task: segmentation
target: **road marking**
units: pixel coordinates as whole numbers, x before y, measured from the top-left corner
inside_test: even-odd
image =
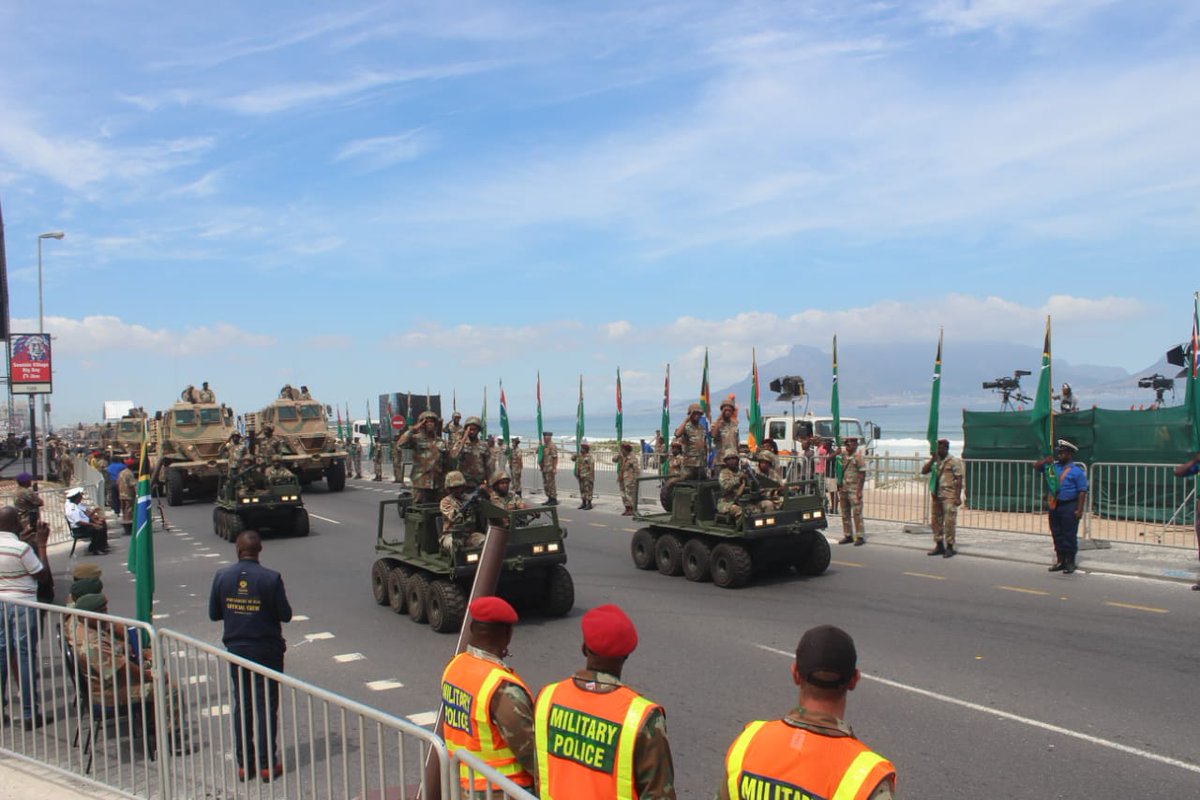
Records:
[[[429,726],[436,722],[438,715],[438,711],[428,711],[411,714],[406,717],[409,721],[419,726]]]
[[[600,523],[590,522],[592,523],[588,523],[589,526],[594,527],[603,528],[607,527],[607,525]]]
[[[358,653],[347,653],[333,656],[333,660],[339,663],[346,663],[361,660],[365,660],[365,655]]]
[[[569,518],[561,517],[559,518],[561,522],[571,523],[573,522],[573,518]]]
[[[856,567],[864,567],[865,565],[860,563],[837,560],[831,560],[831,563],[837,565],[841,566]]]
[[[208,552],[209,553],[199,553],[200,557],[211,558],[219,558],[221,554]]]
[[[936,580],[947,580],[946,576],[943,576],[917,572],[905,572],[901,574],[908,576],[919,577]]]
[[[305,635],[305,639],[310,642],[320,640],[326,640],[335,638],[334,634],[330,632],[318,632],[320,633],[309,634]]]
[[[1177,767],[1200,775],[1200,765],[1161,755],[1097,737],[1077,731],[997,709],[873,675],[862,673],[861,678],[943,702],[1076,739],[1167,765]],[[796,653],[758,644],[759,649],[794,659]]]
[[[324,517],[311,512],[309,512],[309,516],[333,524],[338,525],[342,524],[339,521]]]
[[[403,688],[403,684],[401,682],[389,679],[366,682],[364,686],[373,691],[382,691]]]
[[[293,615],[292,620],[294,622],[298,622],[309,621],[310,617],[303,615]]]
[[[160,613],[156,614],[152,614],[152,619],[165,619],[170,617],[170,613]]]
[[[1003,585],[997,585],[995,588],[1008,591],[1028,594],[1042,596],[1047,596],[1049,592],[1033,589]]]
[[[1127,609],[1143,611],[1162,614],[1169,613],[1167,609],[1112,601],[1104,601],[1104,604],[1109,606]]]
[[[632,533],[636,533],[639,529],[631,528],[623,528],[623,531]]]

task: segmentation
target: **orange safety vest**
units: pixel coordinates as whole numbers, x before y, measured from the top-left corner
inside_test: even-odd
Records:
[[[547,686],[539,693],[535,709],[535,736],[537,744],[539,798],[545,800],[635,800],[638,796],[634,780],[634,755],[636,738],[649,715],[660,707],[623,685],[612,692],[594,693],[579,689],[572,678]]]
[[[866,800],[882,780],[895,773],[895,766],[853,737],[829,737],[790,725],[781,720],[751,722],[731,745],[726,756],[727,787],[731,800],[774,800],[781,797],[790,800],[815,800],[822,797],[831,800]]]
[[[447,666],[442,676],[442,734],[449,752],[465,749],[520,786],[533,787],[533,777],[521,765],[499,731],[489,718],[489,710],[495,691],[505,682],[516,684],[529,693],[528,686],[511,670],[467,652],[459,653]],[[460,764],[460,782],[465,789],[472,782],[469,767]],[[474,790],[486,790],[488,782],[476,772]]]

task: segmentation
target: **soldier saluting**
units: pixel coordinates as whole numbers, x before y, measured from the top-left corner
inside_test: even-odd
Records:
[[[700,423],[703,411],[699,403],[691,403],[687,411],[687,417],[678,427],[675,432],[675,439],[681,443],[683,454],[683,478],[690,480],[701,480],[708,458],[708,450],[706,434]]]

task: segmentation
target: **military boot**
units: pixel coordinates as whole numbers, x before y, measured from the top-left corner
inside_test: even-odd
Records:
[[[840,545],[850,544],[854,541],[853,537],[849,534],[845,534],[837,543]]]
[[[1073,554],[1064,557],[1063,574],[1073,574],[1076,570],[1075,555]]]
[[[946,551],[944,545],[942,541],[937,541],[935,546],[932,550],[927,552],[927,556],[932,556],[943,555]]]
[[[1065,567],[1064,561],[1064,557],[1060,552],[1056,551],[1055,554],[1055,563],[1047,570],[1051,572],[1063,571]]]
[[[953,545],[948,545],[945,549],[943,556],[943,558],[950,558],[958,554]]]

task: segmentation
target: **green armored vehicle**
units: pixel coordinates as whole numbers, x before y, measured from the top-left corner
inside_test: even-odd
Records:
[[[711,581],[723,588],[743,587],[756,575],[792,569],[804,576],[816,576],[827,570],[831,557],[830,545],[822,532],[828,525],[823,506],[814,481],[780,484],[758,475],[755,488],[742,507],[758,501],[770,492],[782,502],[777,509],[765,512],[744,510],[740,519],[716,512],[720,488],[717,480],[679,480],[662,496],[670,504],[670,511],[649,513],[635,512],[635,520],[647,524],[633,535],[631,545],[632,560],[638,569],[656,569],[668,576],[684,575],[689,581]],[[638,479],[638,493],[657,493],[658,477]]]
[[[461,628],[471,587],[482,551],[482,546],[470,546],[457,538],[447,551],[441,544],[443,520],[437,504],[415,504],[410,493],[402,492],[399,499],[380,502],[376,548],[378,556],[371,571],[372,594],[378,605],[389,605],[396,614],[407,613],[414,622],[428,622],[436,632],[457,632]],[[497,593],[519,607],[535,607],[548,616],[564,616],[574,605],[573,581],[565,565],[567,559],[563,541],[568,532],[559,525],[556,506],[505,511],[477,494],[466,500],[475,515],[475,530],[484,530],[488,524],[506,526],[509,532]],[[398,506],[403,523],[400,530],[394,516],[386,512],[388,506]]]
[[[242,530],[268,531],[302,537],[309,535],[309,516],[303,504],[299,483],[295,478],[268,481],[257,466],[220,477],[213,514],[214,531],[221,538],[233,542]]]
[[[267,425],[273,430],[274,437],[280,440],[282,456],[287,467],[296,474],[302,486],[324,479],[330,492],[341,492],[345,489],[348,454],[340,448],[335,436],[329,432],[326,408],[320,403],[311,399],[296,399],[282,396],[258,412],[245,415],[247,432],[261,440]]]

